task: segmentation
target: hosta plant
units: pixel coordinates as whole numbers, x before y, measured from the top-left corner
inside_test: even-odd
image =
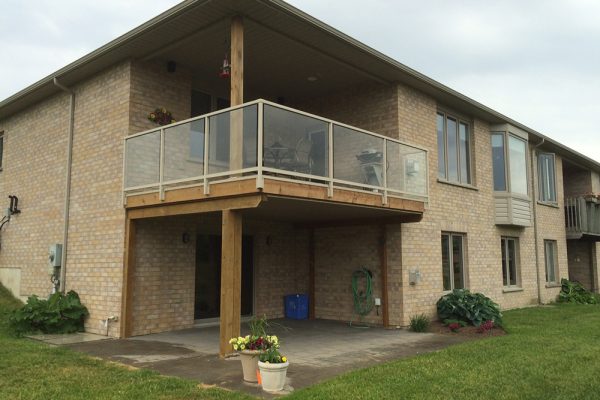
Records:
[[[455,289],[450,293],[445,295],[438,300],[437,305],[438,318],[443,321],[453,319],[451,320],[463,321],[478,327],[484,322],[490,320],[497,326],[502,326],[502,315],[498,305],[489,298],[480,293],[472,293],[466,289]]]

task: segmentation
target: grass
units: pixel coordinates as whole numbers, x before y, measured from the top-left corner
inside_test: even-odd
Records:
[[[438,352],[384,364],[342,375],[332,380],[298,391],[285,398],[290,400],[335,398],[340,399],[542,399],[597,399],[600,388],[597,378],[600,370],[600,306],[582,305],[561,305],[559,306],[513,310],[505,313],[505,322],[509,335],[480,340],[453,346]],[[197,382],[177,378],[163,377],[148,370],[135,370],[80,354],[64,348],[51,347],[25,339],[14,338],[7,332],[6,313],[20,304],[0,284],[0,399],[216,399],[248,399],[243,394],[216,389],[200,389]]]
[[[296,392],[290,399],[354,398],[391,399],[558,399],[599,399],[600,383],[597,378],[600,373],[600,307],[589,305],[562,305],[550,307],[532,308],[505,312],[505,322],[509,335],[481,340],[450,347],[442,351],[380,365],[346,374],[324,383]]]
[[[7,313],[22,303],[14,299],[6,289],[0,285],[0,399],[65,399],[128,399],[158,399],[162,400],[187,399],[249,399],[249,396],[214,388],[207,389],[198,387],[198,382],[176,378],[162,376],[157,373],[146,370],[136,370],[83,355],[65,348],[53,347],[26,339],[19,339],[10,335],[7,328]]]

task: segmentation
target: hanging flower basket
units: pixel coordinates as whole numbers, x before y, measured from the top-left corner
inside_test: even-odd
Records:
[[[169,111],[164,108],[156,108],[153,112],[149,113],[148,118],[151,121],[159,125],[165,125],[170,124],[176,122],[172,115],[170,111]]]

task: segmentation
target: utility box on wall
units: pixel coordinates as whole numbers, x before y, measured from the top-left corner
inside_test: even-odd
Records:
[[[61,267],[62,251],[62,244],[54,244],[50,246],[49,251],[49,263],[51,267]]]

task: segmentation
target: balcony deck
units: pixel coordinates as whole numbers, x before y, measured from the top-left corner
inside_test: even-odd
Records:
[[[318,220],[343,220],[363,218],[392,218],[400,222],[420,221],[427,198],[427,152],[423,149],[363,130],[262,100],[252,102],[130,136],[125,139],[124,182],[124,205],[136,215],[173,215],[179,211],[140,211],[139,208],[157,208],[169,205],[201,202],[206,203],[221,199],[258,196],[254,213],[277,214],[283,219],[299,222],[314,220],[318,214]],[[195,207],[185,206],[189,211]]]
[[[595,195],[571,197],[565,199],[565,219],[567,231],[567,239],[585,239],[595,241],[600,241],[600,198]]]

